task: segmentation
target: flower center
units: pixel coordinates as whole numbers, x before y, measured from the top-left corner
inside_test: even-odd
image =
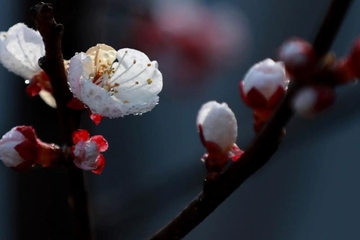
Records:
[[[90,77],[93,83],[101,87],[107,91],[112,95],[113,95],[119,92],[116,88],[120,86],[120,84],[124,84],[134,80],[134,86],[138,86],[140,87],[139,83],[140,79],[136,79],[150,67],[152,66],[151,62],[146,65],[143,69],[138,72],[134,72],[133,76],[127,79],[121,79],[124,75],[130,71],[132,71],[134,67],[137,62],[135,58],[129,67],[125,68],[123,72],[114,77],[115,72],[117,72],[122,65],[125,58],[129,51],[125,51],[124,55],[117,61],[116,59],[113,63],[109,63],[100,59],[95,58],[95,73],[91,74]],[[146,84],[150,85],[153,82],[151,78],[145,80],[141,86]]]

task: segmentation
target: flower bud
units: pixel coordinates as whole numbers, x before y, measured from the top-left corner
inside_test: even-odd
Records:
[[[197,118],[197,123],[202,143],[207,150],[207,154],[205,156],[205,162],[209,171],[221,171],[226,164],[229,157],[231,157],[234,161],[238,159],[243,152],[237,147],[235,143],[237,136],[237,122],[234,114],[226,103],[219,103],[215,101],[211,101],[204,104],[199,111]]]
[[[315,64],[315,54],[311,44],[303,40],[298,38],[294,38],[289,40],[282,44],[280,48],[278,53],[279,57],[279,60],[283,62],[288,72],[297,77],[304,78],[314,72]]]
[[[53,144],[48,144],[43,142],[38,139],[33,128],[30,126],[18,126],[13,128],[1,138],[0,143],[0,158],[3,162],[5,166],[14,168],[19,169],[25,169],[37,164],[41,165],[45,167],[52,165],[59,157],[61,155],[61,151],[59,147]]]
[[[312,87],[307,87],[300,90],[294,97],[292,102],[292,106],[295,111],[303,116],[307,117],[311,117],[320,112],[331,105],[335,98],[335,93],[334,89],[328,86],[310,86]]]
[[[282,62],[275,62],[270,59],[265,59],[265,60],[254,65],[246,74],[243,81],[240,82],[240,94],[244,102],[250,107],[254,109],[274,109],[287,90],[289,80],[286,74],[284,66]]]
[[[75,145],[72,152],[74,156],[74,164],[79,168],[84,170],[91,171],[96,174],[100,174],[104,168],[105,162],[105,157],[99,152],[105,152],[108,148],[108,144],[105,138],[104,139],[101,135],[97,135],[90,138],[88,131],[84,130],[78,130],[73,133],[73,141]]]

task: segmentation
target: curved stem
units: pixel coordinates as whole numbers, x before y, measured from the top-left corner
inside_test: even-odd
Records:
[[[296,84],[291,84],[284,99],[267,124],[238,161],[231,166],[220,177],[218,181],[209,183],[205,181],[204,186],[204,190],[176,217],[160,231],[150,238],[152,240],[178,239],[183,238],[209,215],[232,193],[250,176],[253,174],[268,161],[277,149],[281,140],[283,128],[294,114],[290,105],[292,99],[294,95],[301,86]],[[333,0],[328,12],[316,37],[313,44],[319,60],[329,50],[345,15],[348,8],[352,1],[350,0]]]

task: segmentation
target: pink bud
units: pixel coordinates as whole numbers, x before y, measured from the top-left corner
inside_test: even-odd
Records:
[[[246,104],[252,108],[257,109],[273,109],[278,103],[285,93],[289,82],[289,80],[286,74],[284,66],[282,62],[275,62],[270,59],[265,59],[265,60],[254,65],[246,74],[243,81],[240,82],[240,93],[243,100]]]
[[[315,54],[311,44],[299,38],[295,38],[289,40],[282,44],[280,48],[278,53],[280,61],[284,62],[287,70],[293,75],[297,77],[304,77],[309,75],[313,73],[315,66]]]
[[[335,98],[335,92],[333,88],[326,86],[314,86],[310,87],[307,87],[300,90],[295,96],[292,102],[292,106],[295,111],[300,114],[306,117],[310,117],[320,112],[331,105]]]
[[[108,144],[106,140],[101,135],[97,135],[90,138],[88,131],[84,130],[78,130],[73,133],[73,141],[75,145],[73,149],[73,155],[75,156],[74,163],[78,168],[85,170],[91,171],[96,174],[100,174],[103,169],[105,164],[105,160],[103,156],[100,152],[105,152],[108,148]]]
[[[201,140],[203,144],[207,149],[207,153],[205,162],[207,166],[208,171],[214,171],[212,170],[220,171],[226,164],[230,156],[234,161],[238,159],[243,152],[237,147],[235,143],[237,136],[237,122],[234,114],[225,102],[221,104],[215,101],[211,101],[204,104],[199,111],[197,118],[197,124]]]
[[[48,144],[43,142],[38,139],[33,128],[30,126],[19,126],[12,128],[9,132],[4,135],[0,141],[0,158],[3,162],[5,166],[12,167],[19,169],[25,169],[31,167],[32,165],[39,164],[46,167],[51,165],[57,160],[61,153],[59,147],[53,144]]]

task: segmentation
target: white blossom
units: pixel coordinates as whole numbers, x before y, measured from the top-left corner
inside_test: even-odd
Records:
[[[71,90],[75,97],[89,107],[92,112],[111,118],[118,117],[122,117],[129,114],[141,114],[151,110],[155,107],[159,99],[157,95],[162,89],[162,75],[158,68],[158,63],[155,61],[150,61],[146,55],[138,50],[126,48],[117,51],[111,47],[104,44],[99,44],[91,48],[85,53],[80,53],[76,55],[70,60],[68,73]]]
[[[215,143],[225,152],[230,151],[234,144],[236,140],[237,136],[237,122],[234,114],[231,110],[226,103],[219,103],[215,101],[210,101],[202,105],[197,117],[197,126],[201,126],[203,137],[206,142],[211,142]]]
[[[0,45],[0,60],[3,65],[10,71],[26,79],[31,79],[35,75],[41,71],[40,67],[38,65],[38,59],[44,55],[45,51],[43,42],[40,34],[36,31],[27,27],[24,23],[18,23],[13,26],[6,32],[1,32]]]
[[[26,80],[30,80],[42,71],[38,64],[38,60],[45,55],[45,48],[40,33],[28,27],[22,23],[17,23],[6,32],[0,32],[0,61],[2,65],[10,71],[20,76]],[[51,93],[43,89],[39,94],[42,99],[51,107],[56,107],[55,101]]]

